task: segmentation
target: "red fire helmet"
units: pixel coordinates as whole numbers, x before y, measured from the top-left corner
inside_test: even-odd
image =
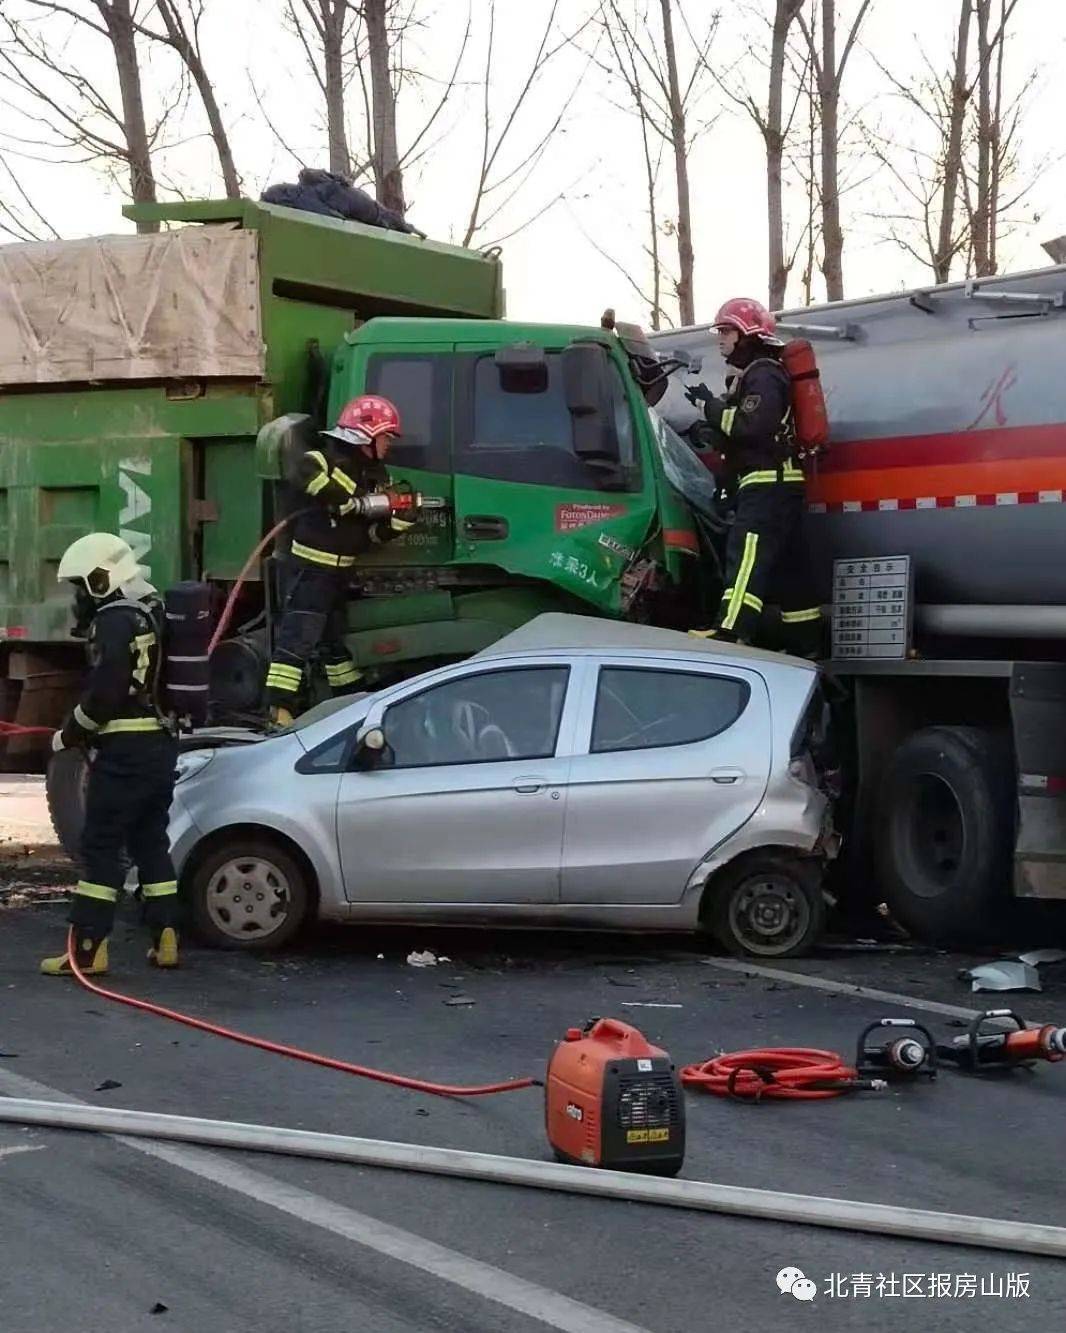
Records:
[[[780,341],[776,336],[776,323],[771,313],[759,302],[751,298],[740,297],[728,300],[721,306],[713,322],[716,328],[734,329],[743,335],[756,335],[773,344],[780,345]]]
[[[398,410],[390,400],[377,395],[365,394],[352,399],[342,408],[335,426],[323,433],[351,445],[366,444],[382,435],[401,435],[401,424]]]

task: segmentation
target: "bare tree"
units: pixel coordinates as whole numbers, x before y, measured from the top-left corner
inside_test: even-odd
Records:
[[[609,65],[598,62],[609,76],[623,85],[640,124],[643,139],[651,130],[673,159],[677,212],[669,227],[676,237],[679,270],[674,284],[681,324],[695,323],[694,265],[688,160],[695,140],[713,124],[713,119],[700,121],[694,112],[702,91],[702,76],[710,69],[708,56],[718,25],[717,13],[706,17],[706,30],[698,36],[677,0],[658,0],[659,28],[651,23],[648,5],[638,0],[627,6],[623,0],[601,0],[598,22],[606,37],[612,60]],[[645,147],[645,174],[649,193],[656,311],[660,309],[659,268],[655,199],[657,171],[651,171],[652,153]],[[691,44],[691,68],[686,78],[681,75],[678,44],[674,32],[674,15],[678,14]]]
[[[888,174],[895,202],[891,210],[878,215],[889,224],[888,238],[912,256],[929,265],[936,283],[948,282],[954,263],[963,256],[967,272],[982,275],[995,272],[997,238],[1003,221],[1031,188],[1035,176],[1019,179],[1020,123],[1036,73],[1030,71],[1016,97],[1005,103],[1002,53],[1009,19],[1018,0],[1000,0],[999,25],[992,31],[990,5],[984,0],[961,0],[949,73],[943,73],[920,47],[921,70],[907,79],[880,64],[893,96],[892,122],[886,130],[864,127],[867,146]],[[916,129],[909,144],[900,132],[900,108],[914,120]],[[975,12],[977,19],[976,54],[971,21]],[[1015,188],[1008,198],[1003,188],[1009,181]]]
[[[168,111],[150,132],[146,121],[136,41],[137,31],[129,0],[83,0],[79,10],[53,0],[23,0],[49,20],[65,18],[73,22],[75,35],[91,31],[108,42],[116,71],[120,103],[117,109],[84,72],[84,60],[68,61],[64,43],[50,43],[43,25],[0,15],[8,41],[0,50],[0,73],[20,98],[27,99],[35,107],[34,118],[51,136],[47,142],[28,140],[36,147],[76,150],[79,161],[102,161],[122,167],[128,175],[130,195],[135,203],[155,202],[157,190],[151,154]],[[138,231],[158,231],[158,223],[138,223]],[[18,137],[8,133],[9,143]]]
[[[743,56],[732,69],[721,73],[714,65],[707,66],[724,94],[751,118],[763,140],[766,158],[768,242],[768,301],[770,309],[779,309],[783,303],[789,275],[798,251],[786,257],[783,187],[783,172],[786,143],[803,94],[809,56],[796,83],[789,113],[785,115],[785,79],[790,31],[805,0],[774,0],[774,11],[769,20],[769,48],[764,50],[754,41],[748,42]],[[753,94],[750,68],[753,63],[766,67],[768,76],[765,104]]]
[[[24,187],[18,175],[0,154],[0,176],[6,182],[0,190],[0,234],[4,234],[17,241],[38,241],[58,239],[59,234],[54,227],[36,206]]]
[[[390,8],[390,0],[364,0],[363,15],[366,27],[368,53],[371,77],[371,151],[377,198],[383,205],[403,215],[405,211],[402,171],[397,142],[396,113],[396,96],[391,73],[391,46],[387,20]]]
[[[482,96],[482,151],[472,200],[461,244],[469,247],[479,233],[501,216],[534,174],[562,123],[576,94],[580,80],[575,80],[565,93],[543,131],[528,149],[521,150],[518,160],[512,164],[507,161],[506,149],[531,93],[560,51],[572,45],[577,37],[588,25],[587,19],[575,30],[566,34],[557,30],[556,23],[560,0],[554,0],[524,78],[500,115],[493,108],[496,20],[496,0],[490,0],[485,59],[480,84]],[[539,206],[534,215],[499,239],[505,239],[522,229],[565,196],[565,189],[558,192],[548,204]]]
[[[349,0],[286,0],[286,17],[301,46],[324,99],[328,148],[329,170],[348,178],[362,173],[354,170],[348,139],[346,112],[346,52],[353,39],[353,29],[359,18],[358,6]]]
[[[228,134],[213,85],[205,66],[200,38],[200,27],[204,16],[205,0],[173,0],[155,0],[155,8],[164,26],[163,33],[138,23],[137,30],[149,38],[172,48],[183,62],[198,91],[218,157],[226,196],[235,199],[241,197],[241,181],[236,169]]]
[[[841,225],[839,155],[841,135],[840,124],[840,105],[843,76],[863,21],[870,7],[871,0],[861,0],[844,42],[839,62],[837,58],[837,33],[836,0],[822,0],[820,37],[799,11],[796,16],[805,37],[816,74],[820,128],[821,159],[822,269],[826,284],[827,300],[840,300],[844,297],[843,263],[844,238]]]

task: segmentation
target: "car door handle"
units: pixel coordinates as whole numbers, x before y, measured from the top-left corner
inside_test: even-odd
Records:
[[[523,777],[515,780],[514,785],[514,790],[520,794],[535,794],[545,789],[547,785],[547,781],[538,777]]]
[[[746,777],[745,771],[739,768],[723,767],[711,771],[710,776],[715,783],[722,785],[729,785],[738,782]]]
[[[466,536],[479,540],[503,540],[509,536],[509,525],[507,520],[503,517],[491,515],[470,515],[463,520],[463,531]]]

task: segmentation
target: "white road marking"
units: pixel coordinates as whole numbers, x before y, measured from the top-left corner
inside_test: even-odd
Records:
[[[420,1270],[565,1333],[646,1333],[650,1331],[529,1281],[324,1198],[248,1168],[213,1152],[119,1135],[108,1136],[138,1152],[181,1168],[189,1173]],[[24,1077],[0,1069],[0,1090],[10,1095],[81,1104],[85,1101]]]
[[[35,1145],[23,1145],[7,1147],[0,1147],[0,1159],[2,1159],[19,1154],[44,1150],[47,1145],[43,1144]]]
[[[883,990],[836,981],[826,978],[758,965],[737,959],[704,958],[702,962],[712,967],[745,975],[754,975],[790,984],[863,999],[876,1000],[900,1006],[963,1019],[971,1020],[986,1011],[968,1008]],[[1001,1007],[1010,1002],[1005,998],[1000,1001],[991,996],[989,1007]]]

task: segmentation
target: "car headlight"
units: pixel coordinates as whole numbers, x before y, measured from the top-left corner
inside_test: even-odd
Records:
[[[214,750],[203,750],[182,753],[178,756],[176,768],[176,784],[180,784],[201,771],[211,760],[214,756]]]

